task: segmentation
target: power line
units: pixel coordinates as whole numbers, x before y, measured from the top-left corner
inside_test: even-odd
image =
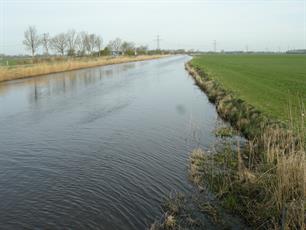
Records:
[[[213,51],[216,52],[217,52],[217,43],[215,39],[213,42]]]
[[[157,48],[155,49],[160,50],[160,42],[161,40],[159,34],[158,36],[157,34],[156,39],[153,40],[156,41],[157,45],[156,43],[157,47]]]

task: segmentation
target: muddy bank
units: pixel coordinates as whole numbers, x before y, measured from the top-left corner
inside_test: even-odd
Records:
[[[227,229],[238,229],[244,230],[250,228],[238,217],[232,215],[225,211],[217,200],[207,191],[200,190],[191,195],[185,195],[181,193],[175,193],[171,194],[163,204],[162,207],[164,213],[159,220],[157,220],[150,226],[149,230],[165,230],[188,229],[197,230],[206,229],[210,230]]]
[[[68,71],[81,69],[99,66],[103,66],[108,65],[125,63],[139,61],[150,60],[168,56],[166,55],[141,55],[143,56],[129,57],[126,56],[122,57],[105,57],[80,60],[69,60],[60,62],[50,63],[44,63],[36,64],[28,66],[4,67],[0,67],[0,82],[19,79],[44,75],[54,73],[64,72]]]

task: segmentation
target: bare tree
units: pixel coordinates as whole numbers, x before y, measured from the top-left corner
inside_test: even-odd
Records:
[[[49,55],[49,49],[50,41],[50,37],[49,33],[44,33],[41,38],[41,42],[44,49],[44,53],[47,55]]]
[[[89,34],[87,37],[87,51],[91,54],[93,54],[94,49],[96,45],[95,46],[96,39],[96,35],[94,34]]]
[[[100,52],[102,47],[102,43],[103,41],[101,36],[96,36],[95,41],[95,47],[97,48],[98,52],[98,56],[100,56]]]
[[[96,49],[99,51],[101,50],[102,46],[102,39],[101,37],[94,34],[90,34],[86,32],[79,32],[77,36],[77,38],[75,42],[75,45],[79,51],[79,55],[89,54],[93,54]]]
[[[25,38],[23,42],[23,43],[26,47],[26,49],[30,50],[32,54],[32,58],[34,58],[36,51],[39,46],[41,41],[40,40],[39,36],[35,27],[33,26],[29,26],[29,28],[24,32],[24,36]]]
[[[66,35],[67,39],[68,53],[69,56],[71,56],[75,55],[76,51],[76,47],[79,39],[78,36],[78,35],[75,30],[69,30]]]
[[[78,50],[78,55],[83,56],[85,54],[86,48],[85,42],[87,34],[86,36],[86,32],[79,32],[77,37],[76,46]]]
[[[89,34],[86,32],[80,32],[78,35],[77,46],[79,50],[80,55],[82,55],[86,54],[86,51],[90,52],[91,48],[90,47]]]
[[[122,43],[121,46],[121,50],[125,53],[128,51],[130,51],[135,49],[135,47],[134,43],[130,42],[126,42],[126,41]]]
[[[108,47],[109,47],[111,51],[119,52],[122,44],[122,40],[120,38],[116,38],[115,40],[110,41]]]
[[[51,39],[51,46],[53,50],[59,53],[63,56],[67,47],[67,38],[65,33],[61,33],[55,36]]]

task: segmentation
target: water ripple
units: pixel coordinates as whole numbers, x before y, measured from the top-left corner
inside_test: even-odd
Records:
[[[176,56],[152,61],[108,66],[56,74],[3,85],[7,90],[0,96],[0,211],[0,229],[143,229],[160,214],[160,203],[172,190],[185,191],[191,190],[186,176],[188,152],[193,148],[199,145],[208,147],[214,140],[212,133],[217,116],[215,111],[206,98],[194,85],[192,80],[185,75],[184,64],[190,58],[185,56]],[[190,134],[198,131],[199,143]],[[196,129],[190,128],[191,116],[193,124],[198,124]]]

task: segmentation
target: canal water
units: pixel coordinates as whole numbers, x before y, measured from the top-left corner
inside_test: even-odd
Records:
[[[39,77],[0,83],[0,229],[146,229],[161,213],[161,201],[172,191],[188,192],[194,188],[187,179],[187,161],[190,150],[199,146],[205,149],[210,148],[215,142],[213,131],[218,120],[215,109],[184,69],[184,64],[191,58],[187,56],[175,56],[155,60],[99,67],[48,75]]]

